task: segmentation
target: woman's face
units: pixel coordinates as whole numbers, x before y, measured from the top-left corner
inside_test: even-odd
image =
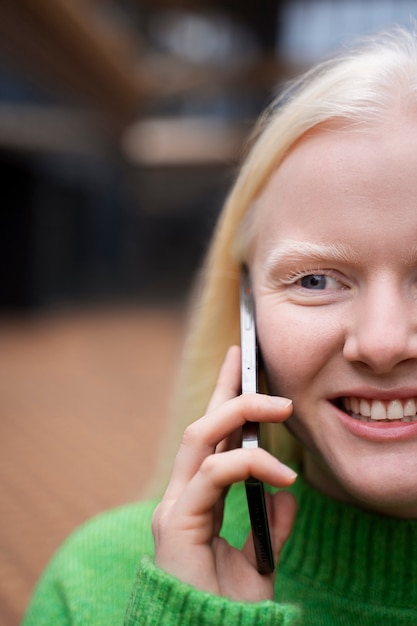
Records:
[[[292,398],[295,412],[286,424],[304,447],[304,474],[312,484],[328,494],[384,513],[417,517],[417,121],[408,120],[381,126],[371,131],[323,129],[302,140],[290,153],[269,181],[259,201],[257,217],[258,230],[251,263],[251,270],[256,302],[258,335],[271,392]]]

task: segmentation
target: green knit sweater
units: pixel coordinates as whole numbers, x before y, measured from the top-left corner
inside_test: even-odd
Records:
[[[273,625],[403,626],[417,623],[417,522],[378,516],[330,499],[316,492],[299,477],[292,489],[298,499],[298,512],[294,529],[281,557],[276,583],[275,600],[249,604],[237,602],[196,590],[161,571],[152,562],[153,545],[150,526],[154,502],[131,505],[103,514],[82,527],[69,538],[52,561],[38,585],[24,621],[24,626],[149,626],[153,625],[180,626],[211,625],[238,626]],[[235,485],[228,496],[223,533],[234,546],[242,546],[248,531],[248,518],[243,488]]]

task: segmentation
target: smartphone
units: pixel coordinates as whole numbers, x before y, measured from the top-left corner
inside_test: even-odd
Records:
[[[254,300],[248,271],[246,267],[242,267],[240,289],[240,315],[242,375],[241,379],[242,393],[258,392],[258,350],[256,334]],[[258,571],[262,574],[271,573],[274,569],[274,563],[265,498],[263,483],[254,477],[251,477],[245,481],[246,494]],[[248,422],[243,426],[242,439],[242,448],[255,448],[260,447],[260,428],[258,422]]]

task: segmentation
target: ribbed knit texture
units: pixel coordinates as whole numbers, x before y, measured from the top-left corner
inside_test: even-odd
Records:
[[[291,541],[286,544],[281,558],[280,575],[276,587],[276,599],[289,599],[303,606],[303,623],[329,625],[334,624],[363,626],[373,624],[406,625],[417,624],[417,522],[413,520],[400,520],[367,512],[323,496],[308,487],[302,480],[298,480],[294,490],[300,505]]]
[[[196,590],[159,570],[152,562],[153,547],[150,524],[154,503],[132,505],[101,515],[77,531],[64,545],[51,563],[40,582],[23,626],[140,626],[173,625],[276,626],[374,626],[379,625],[405,626],[417,623],[417,522],[382,517],[330,499],[314,491],[299,478],[293,488],[299,504],[295,527],[281,557],[276,585],[276,601],[250,604],[235,602]],[[239,485],[231,489],[226,508],[223,533],[236,548],[242,546],[248,531],[248,519],[244,491]]]

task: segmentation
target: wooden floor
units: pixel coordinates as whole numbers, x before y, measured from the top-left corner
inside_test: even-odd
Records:
[[[15,626],[19,623],[37,578],[60,543],[77,525],[98,512],[143,497],[151,485],[158,454],[158,445],[166,423],[174,369],[181,350],[183,317],[180,310],[138,309],[52,314],[23,319],[0,319],[0,626]]]

